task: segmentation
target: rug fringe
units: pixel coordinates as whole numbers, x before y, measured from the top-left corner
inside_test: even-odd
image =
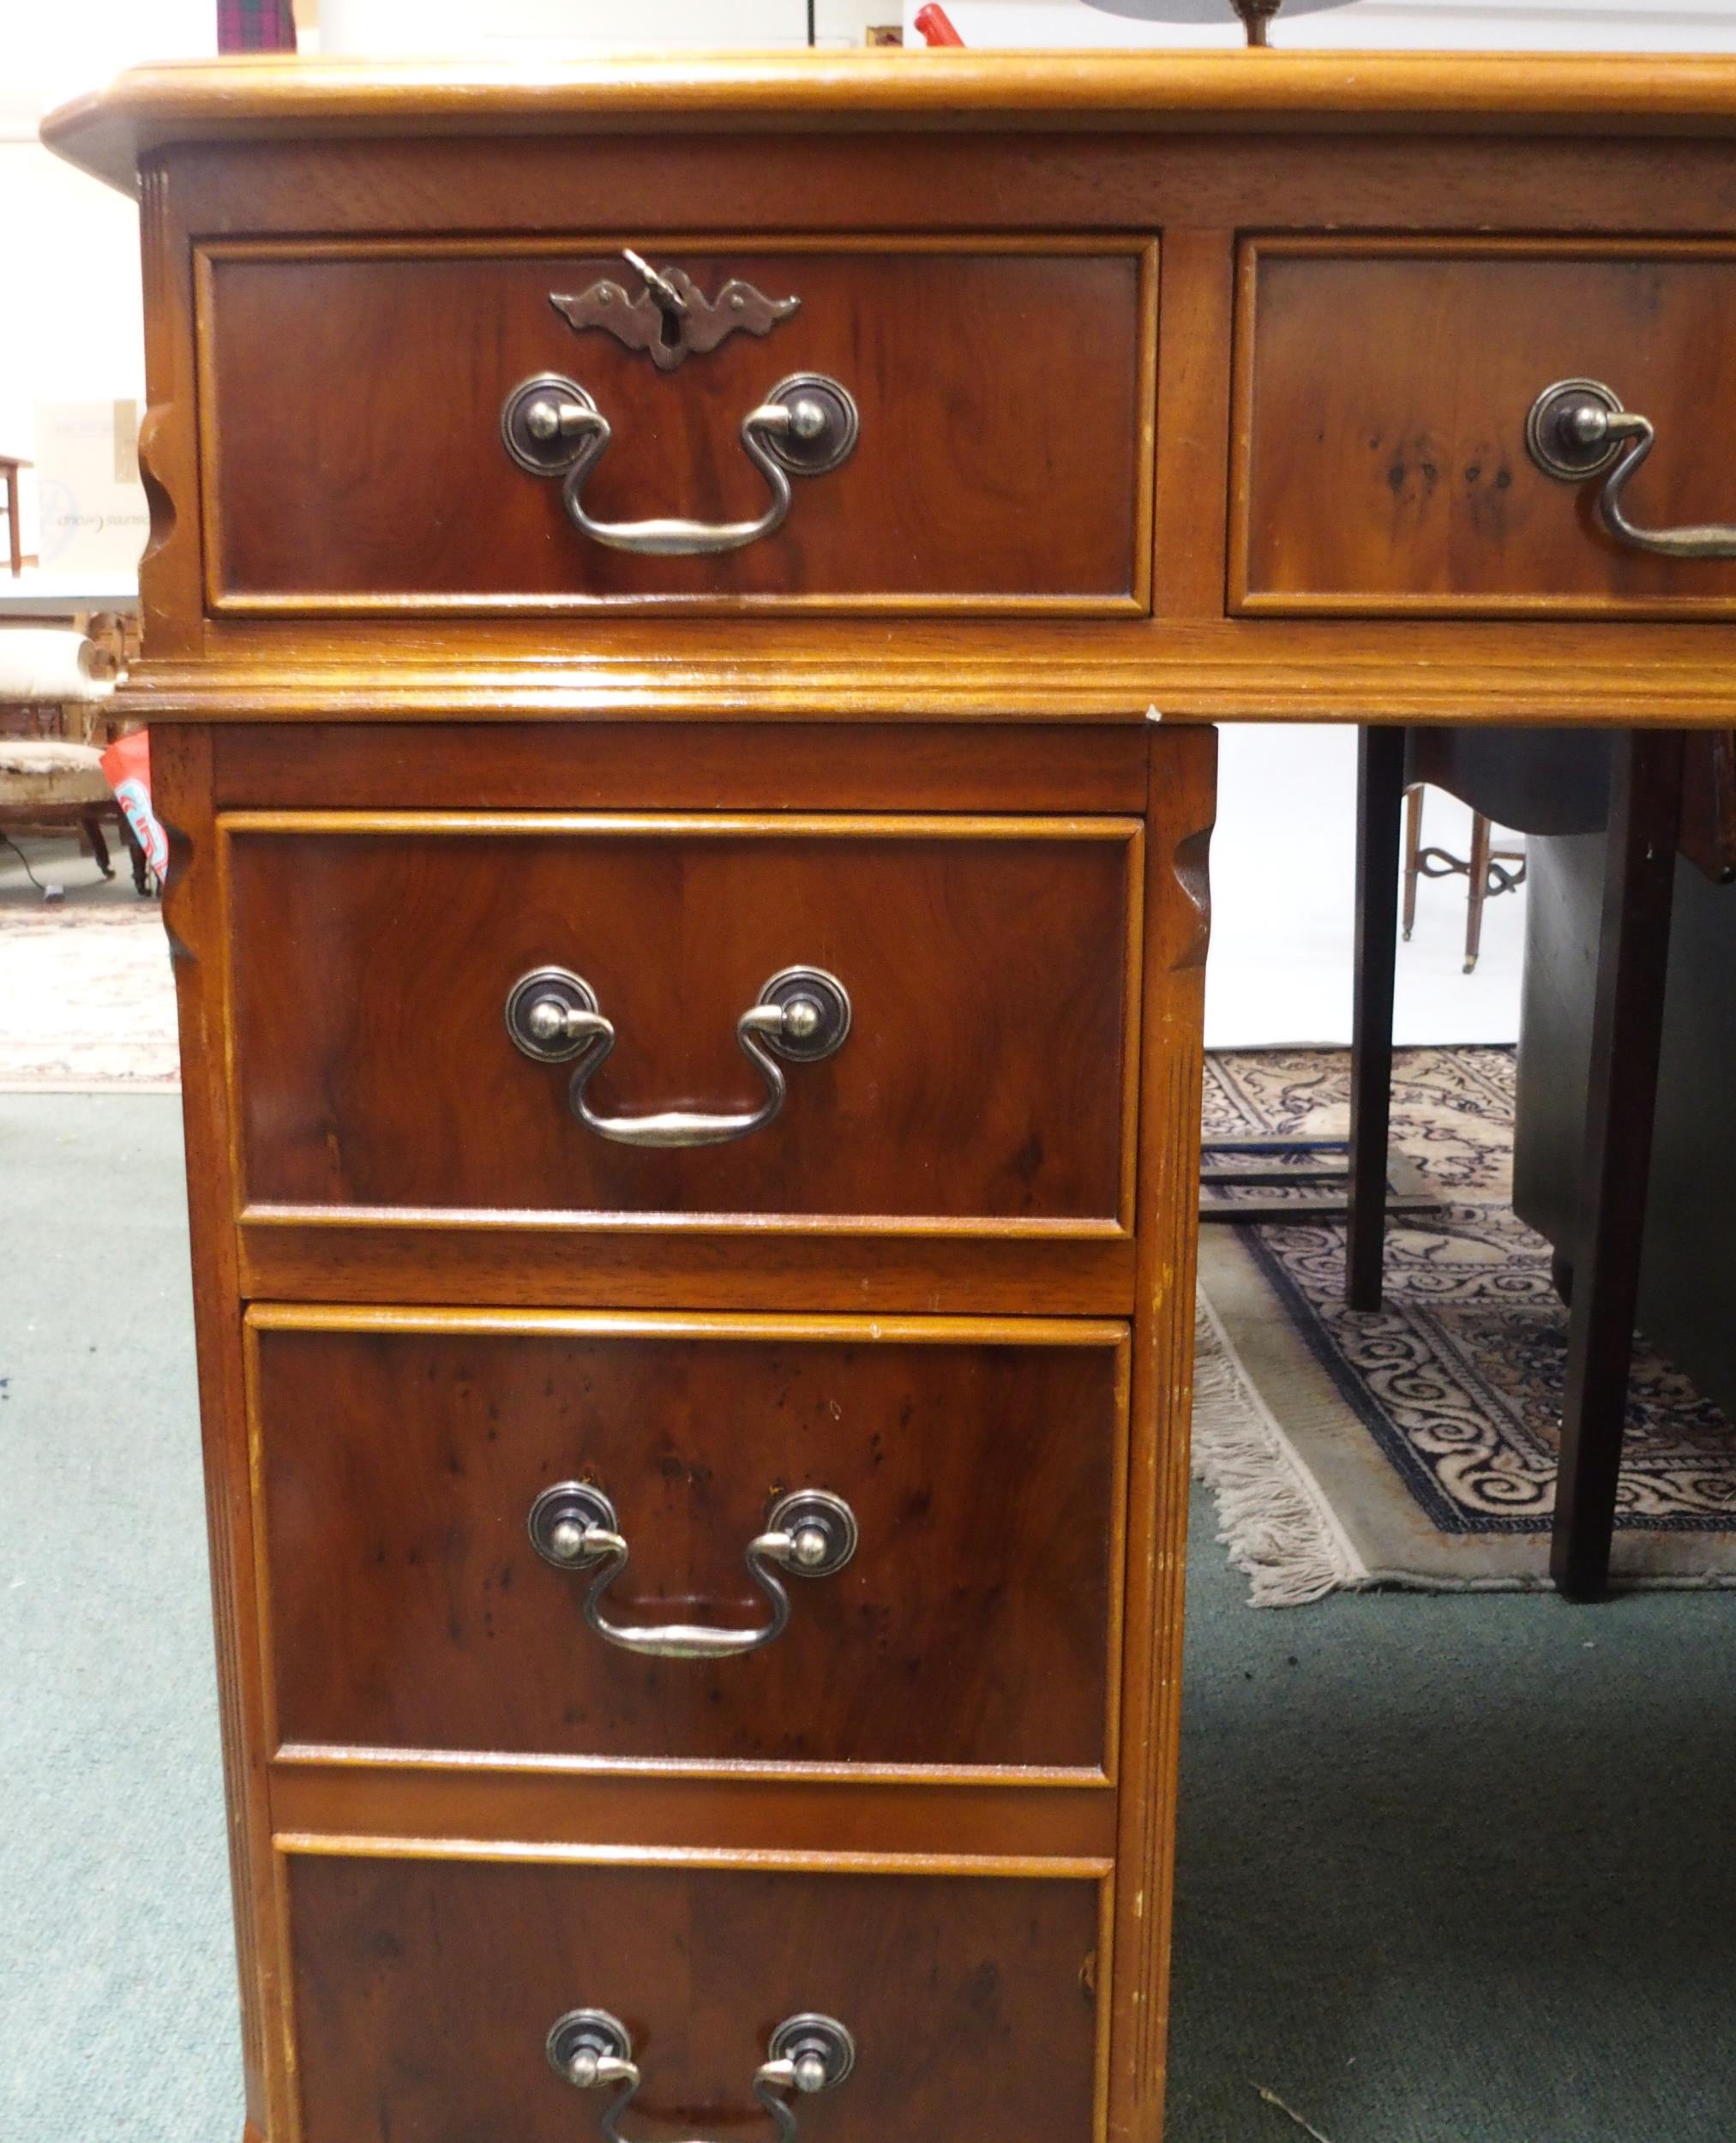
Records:
[[[1215,1496],[1220,1527],[1216,1540],[1228,1551],[1230,1563],[1251,1580],[1250,1605],[1258,1607],[1294,1607],[1367,1582],[1367,1576],[1318,1492],[1238,1363],[1222,1325],[1202,1296],[1198,1303],[1192,1425],[1192,1472]]]

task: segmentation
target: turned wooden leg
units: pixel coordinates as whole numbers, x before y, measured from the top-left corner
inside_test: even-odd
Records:
[[[1382,1300],[1391,1102],[1393,1011],[1398,898],[1400,815],[1404,787],[1405,732],[1402,726],[1361,729],[1359,738],[1355,960],[1346,1300],[1355,1309],[1379,1309]]]
[[[93,814],[82,820],[82,831],[94,860],[104,879],[111,879],[114,874],[105,839],[99,819]]]
[[[1593,1600],[1606,1588],[1625,1419],[1653,1131],[1681,798],[1684,738],[1679,731],[1624,733],[1615,751],[1592,1040],[1551,1574],[1559,1589],[1571,1600]]]
[[[1424,805],[1424,783],[1415,783],[1406,788],[1403,845],[1403,881],[1402,937],[1406,943],[1410,940],[1415,919]]]
[[[1469,889],[1463,972],[1474,972],[1480,952],[1483,910],[1488,894],[1493,830],[1490,819],[1481,813],[1473,813],[1468,876]]]
[[[149,892],[147,861],[145,851],[129,821],[123,813],[120,821],[120,831],[129,858],[135,891],[141,897],[147,897]]]

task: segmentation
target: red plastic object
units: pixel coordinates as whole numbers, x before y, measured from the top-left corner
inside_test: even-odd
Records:
[[[121,808],[129,821],[159,884],[166,878],[168,858],[166,837],[153,807],[150,783],[148,734],[143,730],[118,738],[102,755],[100,764]]]
[[[937,0],[928,0],[913,18],[914,27],[930,47],[949,46],[962,47],[964,42]]]

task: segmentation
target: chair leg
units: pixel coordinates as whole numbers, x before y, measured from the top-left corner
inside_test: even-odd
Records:
[[[1489,818],[1480,813],[1473,813],[1468,874],[1468,904],[1463,973],[1474,972],[1480,953],[1483,910],[1488,894],[1493,830]]]
[[[1591,1047],[1585,1138],[1551,1570],[1557,1588],[1570,1600],[1594,1600],[1606,1589],[1625,1427],[1653,1134],[1679,819],[1685,739],[1679,731],[1635,731],[1623,734],[1615,752]]]
[[[81,830],[104,879],[111,879],[115,876],[107,846],[99,821],[93,814],[82,819]]]
[[[122,837],[129,858],[135,891],[140,897],[147,897],[149,889],[147,874],[148,866],[145,851],[129,821],[123,813],[119,824]]]
[[[1405,732],[1402,726],[1361,729],[1359,741],[1355,960],[1346,1300],[1355,1309],[1378,1310],[1382,1303],[1391,1107],[1393,1009],[1398,902],[1400,814],[1404,787]]]
[[[1406,788],[1403,849],[1403,885],[1402,934],[1404,942],[1410,942],[1415,918],[1423,819],[1425,784],[1417,782]]]

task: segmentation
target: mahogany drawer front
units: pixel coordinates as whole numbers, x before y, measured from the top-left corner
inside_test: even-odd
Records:
[[[1528,451],[1527,418],[1540,394],[1565,380],[1600,381],[1655,425],[1656,443],[1625,503],[1635,521],[1659,527],[1736,519],[1736,480],[1720,444],[1736,432],[1736,358],[1727,328],[1736,303],[1736,249],[1712,245],[1260,238],[1242,247],[1237,338],[1229,607],[1244,613],[1576,614],[1629,617],[1736,614],[1736,561],[1655,555],[1619,542],[1598,520],[1595,482],[1559,480]]]
[[[1138,821],[311,813],[235,815],[223,823],[232,975],[236,1096],[249,1207],[428,1219],[508,1210],[860,1226],[1116,1235],[1128,1231],[1141,836]],[[726,1143],[676,1148],[620,1144],[623,1120],[675,1110],[742,1117],[766,1108],[772,1088],[737,1034],[769,981],[795,965],[836,976],[850,1001],[849,1033],[831,1056],[783,1065],[787,1098],[775,1120]],[[604,1136],[574,1116],[575,1064],[537,1062],[513,1043],[504,1011],[517,981],[554,963],[588,985],[618,1044],[584,1084],[585,1104],[617,1128]]]
[[[742,1319],[300,1310],[267,1305],[251,1312],[250,1377],[277,1742],[283,1745],[731,1762],[1110,1768],[1117,1668],[1126,1360],[1124,1327],[1085,1322]],[[676,1623],[748,1636],[773,1627],[772,1606],[746,1558],[787,1496],[817,1489],[844,1502],[856,1534],[848,1562],[815,1576],[762,1560],[790,1599],[787,1627],[760,1648],[723,1658],[646,1657],[624,1648],[631,1635]],[[631,1554],[624,1569],[552,1560],[548,1532],[574,1480],[604,1492]],[[613,1639],[586,1623],[586,1597],[607,1576],[596,1611]]]
[[[200,351],[207,604],[221,612],[509,613],[646,604],[1016,609],[1054,605],[1128,615],[1147,608],[1155,355],[1155,248],[1137,240],[727,244],[639,241],[647,255],[687,277],[695,307],[732,291],[743,318],[765,323],[758,299],[800,303],[762,334],[743,329],[666,369],[598,324],[577,331],[551,303],[615,283],[614,319],[645,291],[616,247],[519,243],[216,246],[200,255]],[[610,432],[583,477],[582,508],[604,525],[673,516],[712,524],[751,521],[768,507],[770,486],[742,444],[742,421],[789,378],[818,376],[839,384],[856,406],[856,442],[838,465],[795,477],[783,525],[741,547],[701,555],[642,555],[586,534],[568,519],[562,478],[527,472],[502,445],[502,409],[521,382],[550,375],[584,390]]]
[[[1102,2015],[1095,1993],[1107,1885],[1090,1876],[856,1873],[418,1859],[293,1852],[286,1858],[302,2143],[588,2143],[619,2086],[581,2091],[555,2071],[545,2048],[552,2027],[577,2009],[604,2010],[624,2028],[640,2079],[622,2125],[646,2140],[772,2132],[752,2086],[773,2033],[787,2018],[818,2014],[842,2024],[854,2042],[854,2067],[833,2089],[783,2096],[796,2116],[801,2143],[886,2143],[887,2137],[964,2132],[1006,2143],[1085,2143],[1102,2132]]]

